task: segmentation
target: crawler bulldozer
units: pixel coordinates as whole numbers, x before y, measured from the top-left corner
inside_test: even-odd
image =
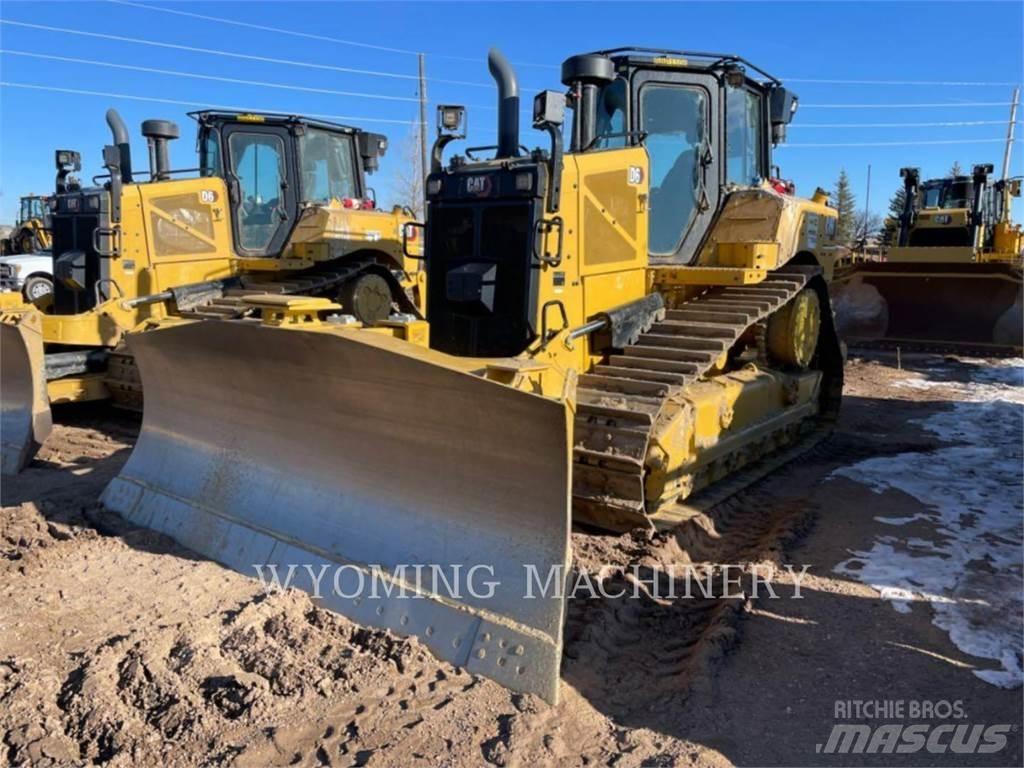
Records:
[[[1021,352],[1024,311],[1022,304],[1022,252],[1024,244],[1020,226],[1011,222],[1011,199],[1020,196],[1021,178],[1007,178],[991,181],[992,165],[975,165],[971,175],[921,181],[918,168],[901,169],[906,202],[897,223],[895,246],[888,249],[883,261],[862,261],[837,271],[832,285],[839,333],[852,344],[1013,354]]]
[[[48,198],[38,195],[28,195],[20,197],[19,206],[19,215],[11,232],[7,237],[0,240],[0,255],[16,255],[48,250],[52,241],[47,223],[49,217]]]
[[[738,56],[626,48],[572,56],[561,67],[566,91],[543,91],[533,100],[533,126],[547,136],[543,150],[520,148],[518,83],[502,54],[492,50],[488,62],[498,88],[497,146],[443,159],[446,146],[464,137],[465,110],[441,105],[426,192],[427,318],[370,329],[330,321],[337,308],[324,298],[253,299],[260,316],[205,324],[169,320],[153,332],[130,335],[147,393],[143,427],[134,452],[102,497],[107,507],[246,574],[291,573],[291,585],[314,591],[312,578],[329,572],[317,597],[328,607],[362,622],[417,636],[442,658],[549,701],[557,699],[572,523],[616,531],[685,525],[713,491],[748,483],[773,462],[806,446],[836,418],[842,390],[842,356],[818,254],[831,243],[837,214],[820,190],[813,199],[796,198],[791,185],[771,177],[771,148],[784,138],[798,101],[778,80]],[[567,106],[574,112],[571,129],[562,130]]]
[[[301,293],[335,299],[343,306],[338,316],[371,326],[386,321],[393,312],[419,317],[425,296],[417,243],[403,231],[413,218],[409,210],[378,211],[365,175],[376,169],[387,144],[383,135],[295,116],[197,111],[199,167],[179,172],[170,168],[168,143],[180,135],[175,123],[150,119],[141,126],[149,148],[149,173],[133,168],[127,127],[113,109],[106,114],[114,140],[102,153],[107,174],[85,187],[72,174],[82,167],[78,152],[57,151],[57,179],[52,214],[52,245],[55,284],[51,303],[44,311],[14,293],[0,294],[0,342],[2,346],[2,467],[4,474],[16,473],[31,459],[51,428],[50,404],[106,399],[125,407],[141,409],[141,387],[131,354],[122,345],[126,333],[152,325],[169,316],[197,319],[241,317],[252,311],[241,299],[248,295]]]

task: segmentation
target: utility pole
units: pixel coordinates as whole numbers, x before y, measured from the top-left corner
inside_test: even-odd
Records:
[[[428,174],[427,125],[427,100],[425,66],[425,57],[424,53],[418,53],[419,82],[419,101],[420,123],[419,127],[420,147],[421,177],[425,181]]]
[[[867,165],[867,175],[863,222],[863,230],[861,238],[862,256],[866,257],[866,243],[868,235],[868,228],[870,213],[871,169],[871,164]]]
[[[1014,139],[1016,117],[1020,93],[1020,88],[1018,85],[1014,90],[1009,121],[1006,145],[1004,153],[1002,172],[1002,180],[1008,179],[1010,167],[1011,150]]]

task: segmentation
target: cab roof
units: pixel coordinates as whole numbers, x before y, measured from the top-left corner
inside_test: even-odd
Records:
[[[343,124],[296,115],[281,113],[232,111],[224,110],[203,110],[186,113],[201,124],[209,122],[235,122],[257,124],[286,125],[300,125],[342,133],[351,134],[364,133],[361,129]]]
[[[714,70],[726,68],[730,65],[740,65],[762,77],[764,83],[780,85],[782,81],[751,62],[735,54],[628,46],[590,52],[593,55],[601,55],[609,57],[617,64],[625,64],[629,66],[662,66],[668,68],[688,67],[697,69]]]

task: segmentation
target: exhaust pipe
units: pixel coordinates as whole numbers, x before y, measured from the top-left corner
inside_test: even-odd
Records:
[[[106,111],[106,121],[111,130],[114,144],[118,149],[120,156],[120,166],[121,176],[124,182],[132,183],[131,151],[127,127],[120,115],[115,109],[111,108]]]
[[[141,128],[142,135],[147,139],[149,151],[150,175],[150,181],[162,181],[170,178],[170,165],[168,147],[169,141],[179,138],[180,133],[177,125],[171,121],[152,119],[143,122]]]
[[[491,48],[488,55],[489,70],[498,87],[498,145],[497,158],[514,157],[519,156],[519,90],[516,76],[509,62],[497,48]]]

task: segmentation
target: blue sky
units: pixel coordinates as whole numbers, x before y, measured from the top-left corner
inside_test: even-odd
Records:
[[[386,205],[403,142],[416,119],[416,56],[401,51],[426,51],[431,138],[435,103],[470,104],[471,141],[493,142],[494,96],[485,62],[487,47],[497,45],[516,66],[526,102],[540,88],[559,88],[558,64],[571,53],[629,44],[738,53],[785,80],[802,98],[788,146],[778,149],[775,160],[803,195],[833,184],[841,168],[846,168],[862,205],[868,164],[872,165],[871,209],[882,211],[904,165],[920,165],[925,176],[942,175],[953,163],[1002,162],[1002,141],[929,145],[933,141],[1002,140],[1009,106],[963,107],[964,102],[1009,102],[1011,85],[861,85],[803,82],[798,80],[880,80],[1009,83],[1022,80],[1022,3],[777,2],[549,4],[520,3],[162,2],[152,6],[362,43],[369,47],[287,35],[111,2],[26,2],[3,0],[1,19],[280,60],[272,63],[0,23],[0,81],[185,102],[195,106],[0,86],[0,222],[13,221],[19,194],[52,190],[54,148],[78,149],[83,153],[84,177],[100,172],[100,150],[109,137],[103,118],[106,107],[115,105],[129,125],[140,162],[146,153],[137,128],[146,117],[177,120],[184,136],[172,148],[174,167],[194,167],[194,125],[184,112],[206,104],[349,117],[348,122],[390,135],[393,149],[372,183]],[[384,99],[298,91],[101,66],[86,61],[388,97]],[[961,122],[991,121],[972,126],[870,127],[866,124]],[[939,104],[924,108],[826,108],[830,104]],[[901,141],[907,146],[819,147],[798,145]],[[1024,173],[1024,148],[1017,141],[1012,172]],[[543,136],[527,131],[524,140],[545,144]],[[360,74],[341,70],[358,69],[398,76]],[[60,56],[75,62],[22,55]]]

